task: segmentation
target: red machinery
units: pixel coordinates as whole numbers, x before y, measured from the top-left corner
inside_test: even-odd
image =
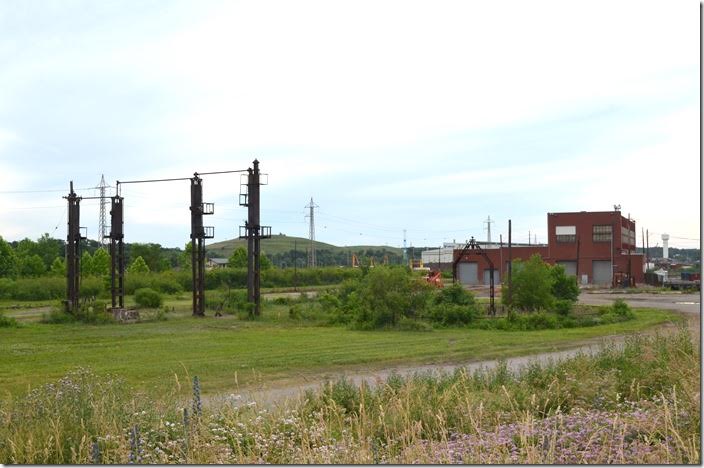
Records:
[[[425,278],[427,282],[439,288],[443,288],[444,286],[441,277],[441,271],[433,271],[431,270]]]

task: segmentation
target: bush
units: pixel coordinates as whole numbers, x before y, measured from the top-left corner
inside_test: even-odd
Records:
[[[576,302],[580,293],[576,278],[571,276],[567,276],[565,272],[564,266],[557,264],[550,267],[550,272],[553,284],[552,285],[552,293],[555,298],[559,300],[567,300],[572,302]]]
[[[0,328],[17,328],[19,325],[17,321],[13,318],[12,317],[8,317],[0,313]]]
[[[557,299],[554,304],[554,311],[558,314],[562,316],[568,316],[572,310],[573,304],[572,300],[561,299]]]
[[[505,287],[506,291],[502,292],[502,300],[505,304],[510,293],[514,307],[526,310],[552,309],[554,298],[552,290],[553,283],[553,279],[550,266],[543,262],[541,257],[536,253],[528,261],[514,260],[512,268],[512,283],[510,292],[508,290],[508,286]]]
[[[442,303],[446,304],[465,305],[475,305],[475,298],[472,293],[464,289],[461,285],[456,283],[446,288],[440,290],[436,297],[434,302],[438,304]]]
[[[433,330],[433,327],[429,324],[423,321],[411,319],[405,317],[401,317],[398,324],[398,329],[402,331],[411,331],[428,332]]]
[[[220,291],[208,294],[205,299],[205,305],[208,309],[228,314],[234,314],[237,312],[247,312],[249,308],[247,300],[247,291],[233,290],[228,291]]]
[[[156,308],[162,306],[162,298],[161,294],[154,290],[150,288],[142,288],[135,291],[135,301],[139,306],[149,308]]]
[[[478,307],[474,304],[468,305],[460,305],[449,303],[435,304],[431,307],[425,316],[434,323],[445,326],[464,325],[468,324],[474,321],[480,314]]]
[[[54,308],[47,314],[43,314],[41,321],[42,323],[53,324],[59,324],[72,323],[77,321],[77,317],[66,312],[60,308]]]
[[[431,292],[430,286],[421,280],[412,277],[405,268],[399,268],[378,267],[369,270],[368,274],[358,281],[355,290],[357,296],[348,301],[343,301],[343,305],[354,317],[354,324],[361,329],[371,329],[382,328],[396,325],[401,317],[418,318],[427,306]]]
[[[631,318],[633,317],[633,313],[631,309],[627,303],[622,299],[618,299],[612,304],[612,309],[615,314],[621,317],[626,317]]]

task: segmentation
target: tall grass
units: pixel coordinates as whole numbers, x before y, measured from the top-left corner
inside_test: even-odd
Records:
[[[331,382],[295,401],[279,406],[261,406],[231,394],[220,408],[201,404],[199,380],[193,379],[194,401],[179,403],[169,395],[157,402],[133,393],[115,378],[97,376],[83,369],[0,406],[0,463],[27,463],[183,463],[421,463],[700,463],[700,413],[699,352],[685,328],[672,335],[630,338],[623,347],[608,346],[595,356],[584,355],[547,365],[531,364],[517,374],[504,365],[471,374],[464,370],[442,376],[422,374],[407,378],[393,376],[376,386],[356,386],[345,380]],[[191,384],[176,381],[176,387]]]

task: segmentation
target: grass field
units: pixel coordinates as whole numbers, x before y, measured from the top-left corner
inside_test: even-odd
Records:
[[[292,236],[277,235],[273,235],[268,239],[262,239],[261,244],[262,252],[269,255],[274,255],[282,253],[286,253],[296,248],[301,252],[305,252],[306,247],[310,244],[309,239]],[[333,252],[343,251],[376,250],[386,250],[401,255],[403,250],[397,247],[385,246],[368,246],[364,245],[350,246],[337,246],[318,241],[314,241],[316,250],[329,250]],[[228,258],[236,248],[240,247],[247,248],[246,240],[242,239],[233,239],[206,245],[207,251],[219,257]]]
[[[77,367],[88,367],[100,374],[111,373],[125,378],[128,383],[146,391],[158,393],[196,374],[202,379],[204,393],[213,393],[248,385],[282,379],[300,381],[308,376],[343,369],[368,369],[403,363],[429,363],[489,359],[565,348],[574,342],[601,336],[638,331],[676,318],[675,314],[660,310],[636,309],[636,320],[596,327],[518,332],[453,328],[424,332],[380,331],[372,332],[354,331],[339,327],[320,327],[289,320],[287,307],[268,303],[263,319],[256,321],[243,321],[234,316],[194,318],[188,312],[188,299],[172,300],[166,304],[176,308],[165,321],[149,321],[126,325],[45,324],[32,322],[37,314],[20,310],[4,312],[10,316],[16,316],[22,323],[21,328],[0,328],[0,395],[14,394],[56,378]]]

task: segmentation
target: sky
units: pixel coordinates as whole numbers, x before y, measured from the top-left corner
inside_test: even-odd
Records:
[[[492,238],[506,240],[508,219],[512,220],[514,242],[547,241],[547,212],[612,210],[616,204],[636,221],[638,246],[642,227],[649,230],[649,245],[662,244],[661,233],[670,233],[670,247],[700,246],[700,7],[697,1],[499,1],[324,1],[0,0],[0,235],[7,240],[66,236],[66,196],[71,179],[82,197],[98,196],[97,186],[103,173],[113,196],[117,180],[189,177],[195,172],[248,169],[256,157],[269,182],[262,189],[262,223],[277,233],[308,237],[307,203],[315,201],[315,239],[338,245],[404,245],[426,246],[487,236],[485,221],[490,215]],[[177,182],[125,185],[125,242],[153,242],[182,248],[190,236],[189,182]],[[235,237],[247,214],[238,204],[239,174],[204,176],[204,201],[215,203],[215,213],[204,222],[215,227],[215,242]],[[99,200],[82,200],[81,221],[90,238],[98,238]]]

